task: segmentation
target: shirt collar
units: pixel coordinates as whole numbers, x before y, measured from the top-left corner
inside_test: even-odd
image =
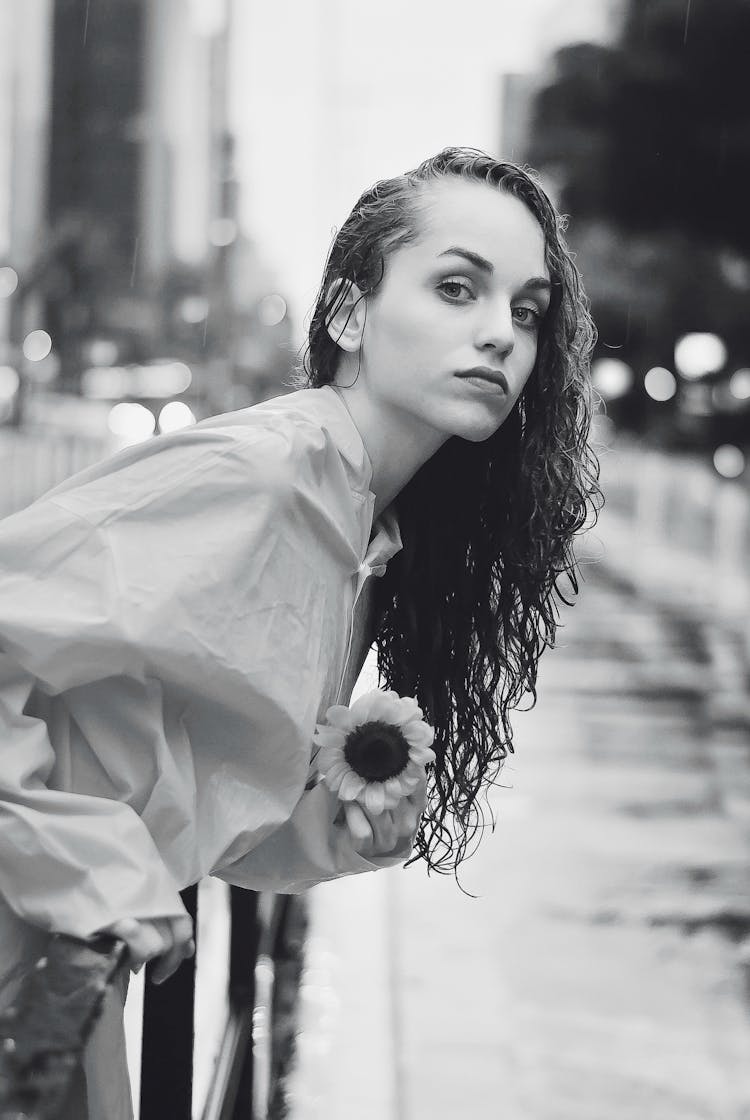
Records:
[[[286,396],[269,401],[257,407],[271,409],[281,401],[288,404],[296,398],[301,404],[304,399],[306,413],[312,408],[330,435],[347,467],[351,489],[365,498],[371,515],[375,504],[375,496],[370,489],[373,472],[372,464],[359,431],[346,405],[336,390],[330,385],[319,387],[302,389]],[[392,503],[370,526],[370,539],[363,563],[372,569],[374,574],[383,574],[387,562],[403,547],[395,507]]]
[[[330,431],[336,440],[339,450],[351,466],[364,470],[365,484],[372,508],[376,497],[370,489],[373,471],[372,464],[360,433],[345,403],[337,391],[330,385],[326,385],[312,392],[325,393],[326,401],[332,400]],[[376,575],[383,574],[388,561],[403,547],[395,505],[391,503],[379,516],[372,526],[371,536],[363,563]]]
[[[364,562],[374,575],[382,575],[389,560],[403,547],[397,515],[393,503],[387,509],[382,512],[373,526],[373,534],[368,546]]]
[[[333,438],[340,453],[353,472],[352,482],[355,489],[369,496],[373,473],[372,464],[361,435],[345,403],[336,390],[330,384],[320,387],[301,391],[310,395],[316,406],[324,413],[326,426]]]

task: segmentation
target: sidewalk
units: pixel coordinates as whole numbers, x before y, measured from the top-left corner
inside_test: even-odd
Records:
[[[303,990],[297,1065],[289,1086],[291,1120],[476,1120],[748,1120],[750,1116],[750,761],[745,735],[729,727],[712,729],[705,720],[705,699],[712,686],[712,668],[699,651],[687,652],[657,612],[592,575],[556,649],[543,658],[538,706],[516,717],[516,751],[491,799],[499,824],[467,864],[461,882],[478,899],[465,898],[451,878],[427,877],[420,865],[323,885],[311,892],[311,932]]]

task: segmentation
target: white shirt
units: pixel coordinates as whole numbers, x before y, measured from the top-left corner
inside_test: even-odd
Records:
[[[372,540],[372,468],[357,428],[335,390],[327,388],[303,390],[137,445],[77,475],[0,525],[0,893],[15,913],[35,925],[84,937],[122,917],[154,918],[184,913],[177,891],[209,873],[244,887],[292,892],[324,880],[406,860],[409,848],[368,860],[354,851],[346,828],[332,824],[339,805],[322,783],[307,791],[314,728],[330,704],[349,701],[344,682],[364,651],[349,651],[355,601],[370,574],[380,574],[401,543],[395,516],[386,510]]]

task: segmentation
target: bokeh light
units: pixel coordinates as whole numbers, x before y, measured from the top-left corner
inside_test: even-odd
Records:
[[[179,305],[179,314],[183,321],[190,324],[197,324],[203,322],[207,317],[209,313],[209,302],[206,297],[197,295],[183,297]]]
[[[715,449],[713,457],[714,468],[722,477],[730,479],[738,478],[745,471],[746,461],[743,451],[735,445],[729,444],[723,444]]]
[[[231,244],[236,240],[238,231],[236,222],[229,218],[219,218],[212,221],[209,226],[209,240],[212,245],[216,247],[225,247]]]
[[[713,333],[697,332],[684,335],[676,342],[674,355],[676,368],[681,375],[687,379],[696,379],[719,370],[725,364],[727,356],[726,345],[720,337]]]
[[[111,433],[121,438],[124,442],[135,443],[146,439],[154,433],[156,426],[156,418],[150,410],[138,402],[120,402],[111,409],[108,419],[108,427]]]
[[[282,322],[287,313],[287,303],[281,295],[273,293],[266,296],[259,302],[258,309],[258,316],[262,324],[269,327],[277,325]]]
[[[623,396],[632,388],[634,381],[633,369],[624,361],[614,358],[599,358],[592,365],[592,379],[594,387],[605,400],[613,400]]]
[[[102,400],[113,399],[127,395],[129,388],[129,381],[127,368],[120,366],[108,366],[106,367],[95,367],[84,370],[81,376],[81,393],[85,398]]]
[[[673,373],[664,367],[657,366],[649,370],[644,377],[644,388],[650,398],[658,402],[666,402],[675,396],[677,384]]]
[[[15,395],[20,386],[20,380],[18,372],[12,366],[0,366],[0,399],[7,400]]]
[[[117,362],[119,355],[119,349],[117,343],[110,339],[100,338],[90,340],[85,351],[87,361],[93,366],[112,366]]]
[[[18,275],[12,267],[8,266],[4,266],[0,268],[0,298],[7,298],[15,292],[18,286],[19,280]]]
[[[176,361],[156,362],[149,365],[132,367],[132,380],[131,393],[146,397],[167,397],[179,395],[187,390],[192,382],[192,373],[190,369],[184,362]]]
[[[742,368],[735,371],[730,378],[729,383],[729,393],[736,399],[742,401],[750,399],[750,368]]]
[[[190,426],[196,423],[196,418],[189,406],[185,402],[177,401],[170,401],[161,409],[158,420],[159,430],[163,433],[173,432]]]
[[[52,341],[50,336],[46,331],[39,329],[30,332],[24,339],[22,348],[24,356],[27,360],[34,362],[41,361],[49,355],[52,347]]]

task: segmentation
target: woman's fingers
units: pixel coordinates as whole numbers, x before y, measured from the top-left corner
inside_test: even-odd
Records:
[[[177,969],[184,959],[195,954],[195,945],[192,935],[192,922],[190,918],[184,916],[179,918],[162,920],[168,928],[161,931],[168,945],[166,952],[158,955],[158,960],[152,971],[151,978],[154,983],[159,984],[170,977]]]
[[[386,810],[370,817],[374,835],[374,847],[377,853],[386,854],[396,846],[398,839],[398,832],[393,811]]]
[[[419,816],[419,808],[408,799],[399,805],[397,826],[399,838],[409,836],[416,830]]]
[[[347,824],[353,838],[357,844],[363,846],[367,843],[372,841],[373,837],[373,832],[368,819],[362,807],[356,802],[345,802],[344,806]]]
[[[152,922],[146,922],[133,919],[123,919],[114,923],[102,932],[109,933],[125,942],[128,948],[131,968],[136,973],[140,970],[144,963],[164,950],[163,940]]]
[[[193,924],[190,916],[182,915],[175,918],[148,920],[123,919],[115,923],[104,931],[126,942],[129,950],[131,969],[137,973],[146,961],[160,958],[152,977],[157,984],[168,978],[186,957],[193,955],[195,948],[193,937]]]
[[[357,801],[343,802],[343,809],[348,827],[356,850],[363,854],[386,855],[398,846],[399,842],[414,835],[418,826],[420,816],[426,806],[426,776],[409,796],[402,797],[394,809],[375,813],[368,810]]]

